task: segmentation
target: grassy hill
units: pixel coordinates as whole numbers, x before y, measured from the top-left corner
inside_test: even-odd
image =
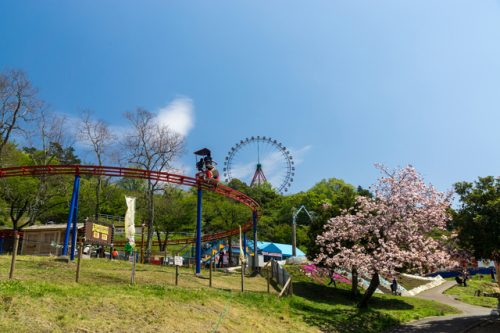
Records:
[[[471,277],[467,282],[467,287],[463,287],[462,285],[458,285],[454,286],[446,291],[445,293],[453,296],[457,299],[463,302],[475,305],[491,308],[497,308],[500,300],[494,297],[475,296],[476,291],[481,291],[481,296],[485,293],[499,293],[500,291],[496,282],[492,282],[489,278],[489,276],[485,276],[481,279],[478,275]]]
[[[137,264],[136,286],[129,285],[130,273],[130,263],[98,259],[84,260],[82,264],[81,284],[74,283],[76,264],[59,262],[50,258],[21,256],[17,262],[14,282],[7,280],[10,256],[0,256],[0,332],[115,332],[130,331],[153,332],[366,332],[379,332],[403,322],[422,317],[452,313],[454,309],[438,303],[410,298],[377,295],[368,310],[357,310],[348,295],[348,285],[339,285],[337,289],[313,281],[293,269],[295,296],[278,299],[276,291],[266,294],[266,280],[259,276],[246,278],[246,288],[248,292],[240,293],[240,274],[213,273],[213,288],[208,287],[208,271],[203,271],[203,278],[194,277],[192,269],[184,268],[180,270],[179,286],[174,285],[174,268]]]

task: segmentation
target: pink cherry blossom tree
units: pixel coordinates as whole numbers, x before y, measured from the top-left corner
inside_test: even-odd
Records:
[[[425,273],[453,264],[450,253],[441,241],[431,237],[431,232],[444,229],[449,218],[447,211],[450,205],[451,194],[440,193],[431,185],[427,185],[420,174],[411,166],[392,171],[381,165],[375,165],[384,174],[372,188],[375,198],[359,196],[355,206],[329,221],[325,226],[325,231],[316,238],[321,251],[316,260],[320,264],[332,268],[338,267],[359,272],[364,275],[371,276],[371,283],[357,307],[365,307],[380,283],[379,274],[392,275],[398,272],[412,272]]]

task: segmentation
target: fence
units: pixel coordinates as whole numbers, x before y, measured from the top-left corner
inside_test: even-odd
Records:
[[[285,293],[289,295],[293,294],[292,279],[291,275],[288,273],[284,267],[280,266],[278,262],[274,260],[270,260],[270,271],[271,275],[270,278],[281,288],[280,297],[285,294]]]

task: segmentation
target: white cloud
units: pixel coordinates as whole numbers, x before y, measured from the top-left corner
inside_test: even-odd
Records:
[[[172,130],[178,133],[183,136],[187,136],[189,132],[194,126],[194,120],[193,103],[191,99],[184,97],[179,97],[174,100],[164,107],[159,109],[157,113],[157,119],[160,124],[167,126]]]
[[[307,153],[312,147],[311,145],[307,145],[299,149],[290,149],[291,155],[292,155],[294,159],[295,165],[298,165],[302,163],[304,159],[304,157]]]

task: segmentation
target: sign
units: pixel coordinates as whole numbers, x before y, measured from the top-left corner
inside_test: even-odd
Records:
[[[177,266],[182,266],[183,264],[183,257],[181,256],[174,256],[174,265]]]
[[[95,223],[87,220],[85,223],[85,234],[86,242],[88,243],[100,245],[111,245],[113,241],[113,234],[112,227],[110,226]]]
[[[126,198],[127,209],[125,217],[125,231],[126,237],[128,241],[132,247],[133,249],[135,246],[135,208],[136,198],[134,197],[127,197],[128,196],[124,197]]]
[[[277,253],[267,252],[263,251],[262,254],[262,255],[274,257],[278,257],[281,258],[282,256],[282,254],[281,253]]]

